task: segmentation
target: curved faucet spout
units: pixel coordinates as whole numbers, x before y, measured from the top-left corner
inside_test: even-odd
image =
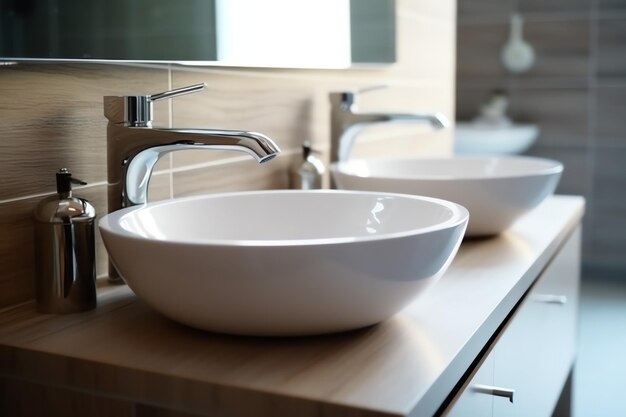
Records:
[[[364,129],[375,124],[388,123],[428,123],[435,129],[440,129],[450,126],[447,118],[441,113],[424,114],[418,113],[362,113],[357,111],[354,101],[357,93],[346,92],[330,93],[331,109],[331,162],[343,161],[348,159],[357,136]]]
[[[108,213],[124,207],[146,203],[148,186],[154,167],[162,155],[178,150],[193,149],[229,150],[245,152],[261,163],[271,160],[280,152],[278,146],[268,137],[260,133],[234,130],[174,128],[152,128],[153,102],[168,99],[204,90],[208,87],[205,83],[194,85],[150,95],[104,96],[104,115],[109,121],[107,128],[107,145]],[[116,283],[123,283],[114,267],[110,263],[109,272],[109,282]]]
[[[109,212],[125,207],[147,203],[147,190],[154,166],[163,155],[170,152],[189,149],[229,150],[247,153],[260,163],[267,162],[276,156],[280,151],[272,139],[260,133],[234,130],[161,128],[123,126],[109,123],[108,128],[108,183],[109,187],[108,194]]]
[[[260,163],[266,162],[272,159],[281,151],[272,139],[265,135],[257,132],[232,130],[206,129],[176,128],[171,129],[165,128],[153,128],[152,131],[163,131],[171,137],[182,138],[177,144],[186,145],[193,147],[207,147],[213,149],[222,149],[246,152]]]
[[[395,113],[350,113],[350,116],[345,117],[342,127],[342,133],[336,138],[336,152],[333,157],[337,157],[331,162],[344,161],[349,159],[350,154],[357,137],[362,130],[373,125],[384,123],[428,123],[435,129],[440,129],[450,126],[446,117],[440,113],[429,114]]]

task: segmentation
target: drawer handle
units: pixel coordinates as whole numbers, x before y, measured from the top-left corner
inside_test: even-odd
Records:
[[[567,303],[567,297],[563,295],[551,294],[537,294],[533,296],[533,300],[537,302],[563,305]]]
[[[515,390],[511,389],[504,388],[492,386],[482,385],[476,385],[472,388],[475,392],[487,394],[500,397],[508,398],[511,403],[513,403],[513,399]]]

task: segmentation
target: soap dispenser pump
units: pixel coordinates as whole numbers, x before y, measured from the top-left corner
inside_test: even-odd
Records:
[[[314,154],[310,144],[307,140],[302,147],[302,158],[290,167],[289,174],[289,180],[290,188],[303,190],[320,189],[322,188],[322,180],[325,169],[324,165]]]
[[[96,307],[95,258],[95,209],[87,200],[72,196],[72,184],[86,185],[83,181],[75,179],[65,167],[56,174],[57,194],[46,198],[37,205],[34,215],[35,225],[36,277],[36,298],[39,312],[64,314],[89,310]]]

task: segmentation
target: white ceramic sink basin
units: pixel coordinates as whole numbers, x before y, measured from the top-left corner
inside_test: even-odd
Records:
[[[212,195],[166,201],[120,210],[103,217],[99,224],[106,247],[121,275],[136,294],[154,308],[172,319],[201,329],[234,334],[257,335],[305,335],[342,331],[375,324],[388,318],[403,308],[446,270],[459,246],[467,224],[468,211],[455,203],[429,198],[375,192],[327,191],[269,191]]]
[[[455,127],[454,142],[454,150],[455,154],[464,155],[505,155],[520,154],[527,150],[536,140],[539,134],[539,129],[537,125],[529,124],[493,125],[481,123],[475,123],[457,122]]]
[[[560,162],[546,159],[517,156],[504,156],[500,157],[469,157],[396,159],[382,160],[351,160],[331,165],[331,172],[338,187],[343,189],[381,191],[430,196],[457,202],[468,209],[471,214],[466,236],[481,236],[498,234],[506,229],[518,218],[535,207],[554,191],[558,183],[563,167]]]

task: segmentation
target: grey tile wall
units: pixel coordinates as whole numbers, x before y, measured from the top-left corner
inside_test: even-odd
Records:
[[[596,103],[595,112],[595,130],[596,140],[598,144],[609,144],[626,146],[626,82],[624,85],[606,86],[600,86],[595,89],[595,99]]]
[[[494,88],[502,88],[510,97],[510,115],[515,121],[538,123],[542,132],[536,144],[529,150],[530,154],[558,159],[564,162],[565,171],[557,192],[584,195],[587,199],[587,211],[584,223],[584,262],[589,265],[626,271],[626,165],[626,0],[507,0],[496,3],[490,0],[458,0],[457,59],[457,120],[467,120],[475,116],[479,106]],[[535,48],[536,58],[535,66],[526,73],[518,75],[507,74],[499,62],[500,46],[507,40],[510,11],[519,11],[525,19],[524,36]]]
[[[592,181],[590,179],[593,168],[586,147],[582,146],[534,146],[529,150],[528,154],[532,156],[544,157],[561,161],[564,166],[564,172],[557,188],[556,193],[570,195],[580,195],[591,196]]]
[[[509,16],[514,9],[513,0],[478,0],[474,1],[464,0],[466,1],[460,0],[457,3],[457,21],[472,21],[479,20],[483,21],[488,20],[501,20]]]
[[[561,16],[566,15],[570,15],[573,13],[583,13],[588,14],[591,10],[593,0],[518,0],[518,9],[523,13],[553,13]]]
[[[457,30],[457,38],[459,42],[457,46],[457,78],[482,78],[491,77],[506,78],[506,73],[500,64],[500,51],[504,43],[508,37],[508,27],[503,21],[498,23],[478,24],[460,24]]]
[[[607,12],[626,11],[626,2],[623,0],[597,0],[598,8],[599,12]]]
[[[598,76],[602,78],[619,77],[623,78],[626,77],[626,15],[615,18],[611,17],[605,18],[601,18],[598,23],[598,60],[597,64]],[[621,3],[626,4],[623,0]],[[626,11],[626,6],[623,7]]]
[[[509,115],[516,121],[539,124],[541,131],[537,145],[544,146],[584,146],[588,143],[589,129],[588,105],[589,94],[587,89],[543,89],[515,88],[511,91]]]
[[[535,64],[528,72],[527,77],[585,77],[589,75],[590,69],[590,20],[582,18],[546,21],[541,20],[537,21],[529,20],[524,23],[524,39],[534,47],[536,60]],[[544,0],[544,4],[551,3]]]

